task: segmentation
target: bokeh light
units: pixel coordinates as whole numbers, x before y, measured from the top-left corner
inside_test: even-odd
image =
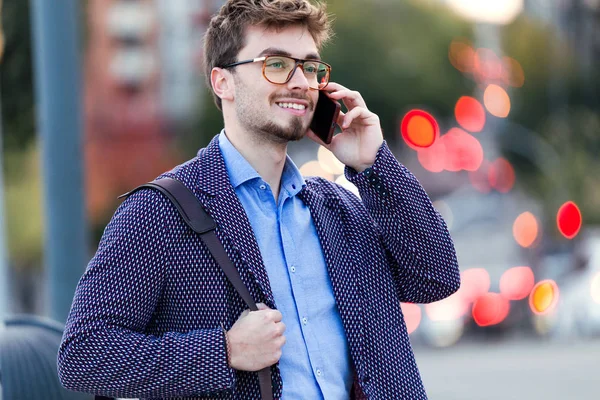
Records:
[[[491,81],[498,81],[502,79],[504,74],[502,61],[500,59],[491,49],[484,48],[480,48],[476,50],[474,61],[473,76],[477,82],[484,83]]]
[[[491,284],[490,276],[487,270],[483,268],[471,268],[461,272],[461,285],[458,292],[466,303],[472,303],[479,297],[483,295],[489,291]]]
[[[332,152],[323,146],[320,146],[319,148],[317,157],[319,162],[322,169],[329,173],[334,175],[338,175],[343,174],[345,168],[344,164],[337,159]]]
[[[439,136],[439,127],[437,122],[432,115],[422,110],[415,109],[408,112],[403,118],[401,124],[401,133],[404,140],[408,146],[416,150],[418,150],[432,146]]]
[[[539,229],[537,220],[533,214],[529,212],[524,212],[517,217],[513,225],[513,235],[517,243],[522,247],[527,248],[533,245],[536,240],[538,236]]]
[[[433,145],[427,148],[419,150],[417,154],[420,164],[427,170],[431,172],[441,172],[444,170],[446,163],[446,148],[445,144],[442,139],[444,137],[440,137],[440,139],[435,141]]]
[[[315,160],[306,163],[299,168],[301,174],[305,177],[312,176],[316,176],[321,177],[328,180],[333,181],[334,176],[330,173],[323,169],[323,168],[319,162]]]
[[[430,320],[435,321],[448,321],[457,319],[463,316],[468,310],[468,305],[460,293],[457,292],[452,295],[442,300],[425,305],[425,310]]]
[[[473,136],[459,128],[452,128],[443,136],[440,139],[445,145],[446,152],[445,169],[454,172],[463,170],[472,171],[478,170],[482,163],[484,158],[483,149],[479,141]]]
[[[413,333],[419,326],[422,316],[422,312],[420,306],[415,304],[409,303],[401,303],[401,309],[403,314],[407,329],[409,335]]]
[[[525,298],[530,294],[535,282],[534,274],[531,268],[526,266],[521,266],[508,269],[502,275],[499,284],[500,292],[503,297],[509,300],[520,300]]]
[[[462,16],[476,22],[499,24],[503,25],[511,23],[524,9],[524,0],[480,1],[482,0],[448,0],[447,3],[453,10]]]
[[[488,172],[488,178],[491,187],[502,193],[507,193],[513,188],[515,181],[515,174],[514,169],[508,160],[504,158],[499,158],[491,163]]]
[[[455,106],[455,114],[456,120],[461,127],[470,132],[479,132],[483,129],[486,120],[485,111],[481,103],[475,98],[468,96],[462,96],[457,102]]]
[[[558,302],[559,296],[559,290],[555,280],[548,279],[539,282],[534,286],[529,296],[529,304],[532,311],[536,314],[546,314],[553,310]]]
[[[572,201],[568,201],[562,205],[559,209],[557,213],[557,225],[560,233],[568,239],[573,239],[578,233],[581,227],[582,223],[582,216],[578,206]]]
[[[521,65],[516,59],[509,57],[502,57],[503,67],[503,79],[504,83],[510,86],[515,87],[523,87],[525,80],[525,75],[523,69]]]
[[[490,293],[485,294],[477,299],[473,305],[472,314],[474,321],[480,326],[489,326],[501,323],[508,315],[510,310],[510,305],[509,301],[497,293]]]
[[[600,272],[599,272],[592,278],[590,290],[591,296],[594,302],[600,304]]]
[[[505,118],[509,115],[511,107],[511,103],[510,98],[508,94],[503,88],[499,86],[494,84],[489,84],[485,90],[484,95],[484,103],[486,108],[490,114],[499,118]]]
[[[473,65],[475,56],[475,51],[471,44],[467,39],[463,38],[457,38],[452,41],[449,48],[449,59],[452,65],[458,70],[464,73],[472,73],[473,69]]]

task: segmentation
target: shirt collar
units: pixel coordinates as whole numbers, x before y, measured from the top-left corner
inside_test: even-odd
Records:
[[[219,136],[219,145],[230,181],[233,187],[236,188],[246,182],[257,178],[262,179],[258,173],[233,145],[227,137],[223,129]],[[282,175],[281,188],[286,190],[290,197],[295,196],[306,184],[299,170],[290,157],[286,155],[286,160]]]

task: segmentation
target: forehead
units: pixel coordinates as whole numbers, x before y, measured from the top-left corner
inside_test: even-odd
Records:
[[[301,26],[291,26],[279,30],[271,29],[267,29],[261,26],[248,26],[245,32],[245,40],[246,44],[239,54],[238,58],[243,59],[256,57],[264,50],[270,48],[277,48],[288,52],[293,56],[299,58],[304,58],[310,54],[318,54],[318,50],[315,41],[307,29]]]

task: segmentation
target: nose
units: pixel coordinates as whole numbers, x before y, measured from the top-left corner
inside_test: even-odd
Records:
[[[307,79],[301,66],[299,64],[294,71],[290,79],[287,84],[289,89],[296,89],[309,90],[309,83]]]

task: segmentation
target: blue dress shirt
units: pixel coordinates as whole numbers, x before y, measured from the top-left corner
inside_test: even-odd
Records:
[[[286,329],[286,340],[279,363],[283,386],[282,400],[309,399],[341,400],[349,398],[353,377],[348,344],[340,315],[335,300],[320,242],[309,209],[297,195],[306,183],[291,158],[287,157],[282,176],[278,202],[276,203],[271,188],[231,143],[222,130],[219,139],[219,144],[231,183],[249,219],[262,255],[278,310],[282,313]]]

